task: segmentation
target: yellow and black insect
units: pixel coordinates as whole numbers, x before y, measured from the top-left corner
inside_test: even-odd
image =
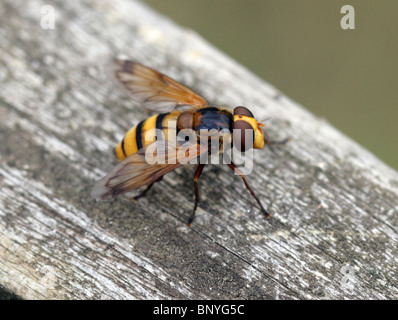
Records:
[[[190,89],[159,72],[136,62],[124,60],[115,60],[119,67],[116,72],[116,76],[132,94],[133,99],[141,104],[147,109],[158,113],[140,122],[129,131],[115,149],[116,156],[121,162],[93,187],[92,196],[98,199],[104,199],[114,197],[137,189],[146,185],[146,190],[134,198],[137,199],[145,195],[148,190],[167,173],[198,157],[210,152],[212,139],[219,139],[219,152],[223,153],[223,143],[227,137],[240,151],[244,152],[251,148],[260,149],[266,144],[283,144],[288,140],[278,141],[271,141],[264,135],[262,130],[263,124],[258,122],[247,108],[240,106],[231,110],[210,105],[207,101]],[[188,153],[183,149],[185,161],[175,161],[182,152],[178,151],[183,143],[175,138],[181,130],[190,130],[198,136]],[[206,163],[199,162],[194,176],[195,202],[193,212],[188,222],[189,226],[193,222],[199,199],[198,180]],[[243,175],[233,162],[228,162],[229,167],[241,176],[246,187],[257,202],[266,217],[270,216],[263,206]],[[168,148],[156,148],[156,156],[162,155],[166,162],[150,163],[146,156],[148,150],[152,147],[166,144]],[[204,130],[217,133],[206,137],[206,143],[200,140],[199,133]],[[252,143],[247,144],[247,137],[249,133]],[[160,130],[162,137],[157,134]]]

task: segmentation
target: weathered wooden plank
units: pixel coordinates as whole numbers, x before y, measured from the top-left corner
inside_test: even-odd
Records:
[[[317,118],[214,48],[190,30],[183,29],[138,2],[121,0],[116,1],[52,2],[55,13],[55,30],[45,30],[40,27],[42,1],[7,1],[0,2],[0,139],[0,286],[26,299],[159,299],[163,298],[322,299],[397,299],[397,246],[398,174],[323,120]],[[112,58],[121,53],[156,68],[197,90],[215,104],[228,106],[247,105],[259,119],[273,118],[267,122],[268,134],[275,139],[290,136],[293,141],[273,154],[267,149],[255,152],[255,173],[247,178],[274,216],[266,221],[240,180],[222,166],[207,167],[200,182],[202,200],[192,229],[185,225],[193,206],[192,167],[188,166],[166,176],[147,197],[133,203],[126,197],[106,202],[95,202],[89,195],[92,184],[114,165],[113,148],[129,128],[147,116],[111,78],[107,69],[112,66]]]

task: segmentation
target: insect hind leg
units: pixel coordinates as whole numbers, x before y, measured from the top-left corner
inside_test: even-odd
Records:
[[[163,177],[162,175],[160,178],[154,181],[147,186],[145,190],[144,190],[139,194],[138,195],[133,197],[132,200],[135,201],[139,199],[140,198],[144,197],[146,194],[152,187],[155,183],[161,181]]]
[[[187,224],[189,225],[187,226],[191,226],[193,221],[194,220],[197,207],[199,200],[199,196],[198,181],[204,168],[205,164],[199,164],[195,172],[194,180],[195,192],[195,202],[193,212],[190,217]]]

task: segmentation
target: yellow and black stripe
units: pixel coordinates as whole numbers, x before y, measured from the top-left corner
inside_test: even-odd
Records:
[[[157,139],[155,129],[161,130],[166,140],[175,139],[177,132],[177,119],[181,112],[179,111],[173,111],[173,112],[154,115],[140,122],[135,126],[129,130],[125,136],[115,149],[115,152],[117,159],[122,160],[153,142]]]

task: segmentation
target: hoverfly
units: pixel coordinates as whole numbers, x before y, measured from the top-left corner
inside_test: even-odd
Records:
[[[120,81],[132,94],[132,98],[149,110],[157,113],[130,129],[115,149],[116,156],[121,162],[112,169],[106,176],[96,183],[91,193],[95,199],[105,199],[115,197],[127,192],[146,186],[142,192],[132,199],[137,199],[145,195],[155,182],[160,181],[165,174],[210,151],[210,141],[216,139],[221,141],[219,152],[223,153],[222,142],[228,137],[232,143],[238,144],[239,151],[246,152],[249,148],[262,149],[265,144],[283,144],[289,140],[273,141],[269,140],[262,130],[263,124],[257,121],[250,110],[240,105],[232,110],[211,106],[206,100],[190,89],[165,75],[155,70],[133,61],[115,59],[119,68],[116,72],[116,76]],[[199,139],[191,145],[190,152],[182,151],[186,161],[175,161],[181,152],[175,152],[181,145],[181,141],[175,142],[175,136],[182,130],[190,129],[195,134],[204,129],[228,133],[208,136],[205,143]],[[199,199],[198,181],[206,163],[199,163],[194,174],[195,201],[193,211],[188,221],[189,227],[193,222]],[[270,216],[237,166],[232,161],[227,165],[243,179],[244,184],[258,204],[266,218]],[[146,157],[148,150],[155,145],[158,146],[167,144],[175,147],[170,148],[156,148],[156,156],[162,155],[168,162],[150,163]],[[252,144],[246,145],[246,137],[248,133],[252,138]],[[163,139],[159,139],[158,135],[153,132],[163,132]]]

